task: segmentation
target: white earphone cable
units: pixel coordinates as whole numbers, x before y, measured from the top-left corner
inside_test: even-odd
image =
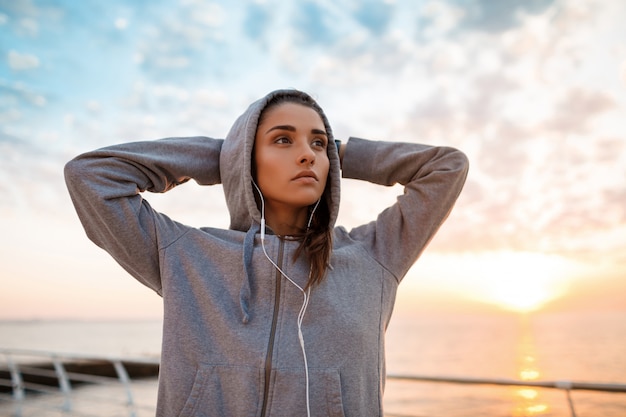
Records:
[[[273,265],[275,269],[301,292],[303,296],[303,303],[297,317],[297,321],[298,337],[303,357],[305,372],[306,400],[307,417],[311,417],[310,408],[310,387],[308,365],[307,357],[305,347],[304,339],[302,331],[302,324],[310,299],[310,286],[306,291],[289,277],[269,256],[264,245],[265,233],[265,205],[263,196],[259,188],[253,180],[253,184],[259,194],[261,202],[261,243],[263,252],[268,261]],[[315,210],[319,204],[320,200],[319,199],[312,211],[307,226],[307,230],[309,228]],[[310,267],[308,279],[311,279],[311,269]]]

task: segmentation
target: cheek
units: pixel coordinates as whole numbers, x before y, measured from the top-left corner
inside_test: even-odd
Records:
[[[256,175],[256,181],[260,184],[271,184],[273,178],[275,177],[278,166],[279,165],[266,154],[261,152],[255,154]]]

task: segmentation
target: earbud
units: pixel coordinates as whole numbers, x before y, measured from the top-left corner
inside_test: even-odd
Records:
[[[252,182],[253,185],[256,189],[259,195],[261,202],[261,224],[260,222],[261,228],[260,233],[262,242],[264,241],[265,235],[265,230],[266,226],[265,219],[265,208],[264,199],[261,191],[254,180]]]
[[[313,217],[314,214],[317,208],[320,203],[321,199],[321,196],[316,203],[314,207],[311,212],[307,225],[307,232],[310,227]]]

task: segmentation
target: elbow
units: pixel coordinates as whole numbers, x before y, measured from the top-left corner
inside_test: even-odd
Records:
[[[63,170],[65,181],[68,185],[74,181],[74,179],[78,177],[77,173],[80,171],[80,163],[75,159],[73,159],[68,162],[65,165]]]
[[[444,152],[446,153],[444,158],[446,162],[445,163],[447,173],[446,176],[449,182],[451,190],[456,190],[455,193],[457,198],[463,188],[468,176],[469,168],[469,159],[465,153],[455,148],[447,147]]]
[[[63,171],[64,175],[65,182],[67,186],[71,191],[73,185],[80,183],[85,178],[85,174],[87,170],[85,160],[80,159],[80,157],[76,157],[65,164]]]
[[[463,172],[467,175],[469,168],[470,162],[469,164],[469,159],[467,155],[461,151],[457,150],[456,155],[457,153],[456,157],[458,158],[458,162],[459,166]]]
[[[466,154],[458,149],[451,147],[444,147],[440,149],[442,149],[451,170],[461,173],[465,176],[467,175],[469,168],[469,159]]]

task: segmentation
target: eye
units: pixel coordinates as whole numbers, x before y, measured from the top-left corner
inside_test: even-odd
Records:
[[[290,143],[290,139],[288,137],[284,136],[279,136],[281,137],[276,138],[274,142],[274,143],[281,144],[286,144]]]
[[[313,139],[312,146],[324,149],[326,146],[326,142],[325,140],[320,138]]]

